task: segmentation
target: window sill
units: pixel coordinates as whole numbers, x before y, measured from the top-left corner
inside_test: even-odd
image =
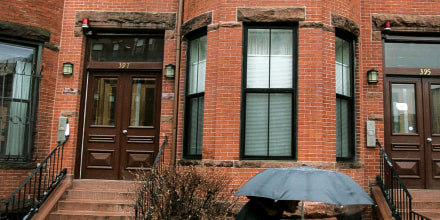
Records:
[[[0,161],[0,169],[3,170],[32,170],[36,168],[37,167],[37,163],[31,162],[10,162]]]
[[[364,164],[358,161],[337,161],[336,166],[337,169],[360,169],[364,167]]]
[[[357,161],[329,162],[313,162],[295,161],[291,161],[259,160],[239,160],[241,161],[233,160],[197,160],[185,159],[181,159],[176,162],[180,166],[188,166],[211,167],[220,167],[243,168],[272,168],[293,167],[300,166],[304,164],[314,167],[324,169],[360,169],[364,167],[363,163]]]

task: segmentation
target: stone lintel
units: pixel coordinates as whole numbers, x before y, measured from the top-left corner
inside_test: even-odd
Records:
[[[398,32],[403,33],[408,32],[435,33],[440,32],[440,15],[421,15],[399,14],[372,14],[372,39],[375,41],[379,41],[382,39],[381,34],[384,30],[384,26],[385,22],[389,21],[391,26],[391,32]]]
[[[90,27],[93,31],[93,29],[128,30],[126,31],[135,30],[171,30],[175,29],[176,23],[176,13],[152,12],[120,12],[98,11],[77,11],[75,18],[75,34],[77,37],[79,33],[82,33],[81,28],[83,18],[88,18]]]
[[[331,16],[332,22],[332,26],[335,26],[333,27],[338,28],[347,31],[351,33],[357,37],[359,37],[360,33],[360,29],[358,24],[352,20],[341,15],[334,13],[332,13]]]
[[[45,29],[38,27],[27,25],[16,23],[9,22],[5,21],[0,21],[0,34],[5,36],[14,37],[27,40],[33,40],[43,42],[49,42],[50,38],[50,30]]]
[[[244,22],[297,22],[305,20],[305,8],[291,7],[253,7],[249,8],[237,8],[237,21]]]
[[[193,31],[201,28],[206,27],[212,23],[212,12],[206,12],[206,13],[198,15],[199,16],[194,17],[187,21],[182,24],[182,35],[184,36],[189,33]]]

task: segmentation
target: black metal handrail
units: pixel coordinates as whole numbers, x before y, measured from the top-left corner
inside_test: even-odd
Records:
[[[432,220],[412,210],[412,196],[396,171],[386,153],[377,139],[375,144],[379,147],[380,151],[381,160],[380,161],[380,174],[376,178],[378,183],[381,188],[385,198],[392,212],[393,217],[397,220]]]
[[[149,200],[145,197],[146,193],[147,187],[149,187],[150,180],[153,174],[153,172],[161,172],[163,168],[164,160],[164,155],[163,153],[165,145],[168,140],[168,136],[165,136],[164,140],[161,146],[153,164],[148,175],[147,179],[143,183],[138,199],[135,205],[135,219],[138,219],[143,218],[148,219],[147,214],[149,211],[145,208],[150,207]]]
[[[24,181],[3,203],[4,205],[4,210],[0,210],[0,219],[6,219],[10,220],[17,219],[31,219],[34,214],[37,213],[42,204],[56,187],[65,177],[67,172],[67,168],[63,168],[63,157],[64,143],[68,140],[66,135],[66,140],[58,145],[37,167]]]

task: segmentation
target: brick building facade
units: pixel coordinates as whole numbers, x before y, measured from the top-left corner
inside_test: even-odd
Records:
[[[170,139],[165,146],[166,160],[171,163],[215,167],[232,174],[238,186],[265,168],[306,165],[345,172],[368,191],[379,171],[379,148],[367,145],[367,121],[375,121],[375,135],[389,153],[410,188],[439,188],[436,178],[440,172],[436,149],[437,109],[436,92],[440,68],[434,57],[439,56],[440,29],[439,2],[430,0],[387,0],[383,1],[357,0],[232,1],[228,0],[208,1],[190,0],[186,1],[170,0],[155,1],[149,0],[94,0],[7,1],[0,6],[0,46],[25,47],[33,49],[35,69],[29,74],[38,76],[39,88],[32,90],[33,99],[20,98],[35,101],[39,104],[27,108],[33,122],[26,132],[13,127],[11,111],[12,107],[4,103],[0,163],[0,194],[2,199],[11,193],[43,157],[56,146],[58,117],[67,117],[70,125],[70,140],[65,144],[64,164],[75,178],[130,179],[127,171],[150,165],[166,135]],[[27,142],[13,147],[25,149],[15,152],[9,146],[13,137],[7,135],[15,129]],[[0,51],[0,71],[6,72],[8,53]],[[368,83],[367,72],[372,69],[378,70],[378,82]],[[73,63],[73,75],[62,75],[63,63]],[[175,77],[165,77],[165,67],[171,63],[176,70]],[[19,85],[9,82],[3,77],[2,81],[15,86],[3,87],[14,92]],[[18,98],[4,91],[2,101]],[[83,28],[83,19],[88,19],[89,28]],[[384,28],[389,23],[390,30]]]

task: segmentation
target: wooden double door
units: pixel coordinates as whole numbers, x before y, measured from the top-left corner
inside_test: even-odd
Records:
[[[149,169],[154,161],[158,149],[160,114],[161,74],[148,72],[107,72],[93,71],[88,74],[86,97],[85,101],[83,139],[80,178],[107,179],[131,179],[133,173],[140,169]]]
[[[440,77],[431,77],[419,76],[417,77],[387,77],[385,82],[385,138],[386,150],[392,159],[394,166],[408,188],[423,189],[431,189],[440,188]]]

